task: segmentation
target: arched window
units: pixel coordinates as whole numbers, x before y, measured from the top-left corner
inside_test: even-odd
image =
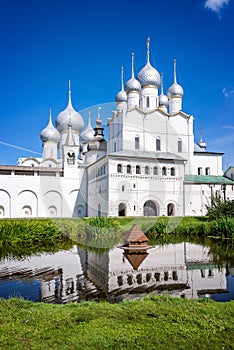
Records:
[[[23,207],[22,210],[22,216],[27,217],[27,216],[31,216],[32,214],[32,208],[29,206],[27,205]]]
[[[153,173],[154,175],[158,175],[158,167],[154,167],[153,169]]]
[[[156,139],[156,151],[160,151],[161,149],[161,140],[158,136]]]
[[[114,152],[116,152],[117,147],[116,146],[116,142],[114,142]]]
[[[57,210],[56,206],[50,206],[48,209],[49,216],[52,217],[56,217],[57,215]]]
[[[117,166],[117,171],[118,173],[122,173],[122,166],[123,165],[119,164]]]
[[[175,176],[175,168],[173,166],[171,169],[171,176]]]
[[[125,188],[123,184],[122,186],[122,192],[126,191],[125,190]]]
[[[198,175],[202,175],[202,167],[198,167]]]
[[[140,174],[141,173],[141,169],[139,165],[137,165],[136,168],[136,174]]]
[[[205,168],[205,173],[206,175],[210,175],[210,168],[208,167]]]
[[[167,174],[167,170],[165,166],[162,168],[162,175],[166,176]]]
[[[182,152],[182,141],[180,137],[178,140],[178,152]]]
[[[148,175],[149,173],[149,167],[147,166],[145,166],[145,174]]]
[[[136,135],[135,138],[135,150],[139,150],[140,148],[140,139],[139,135]]]
[[[131,173],[131,165],[127,165],[127,173]]]

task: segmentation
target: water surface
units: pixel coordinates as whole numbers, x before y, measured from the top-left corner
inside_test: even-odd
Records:
[[[53,303],[60,303],[79,302],[85,300],[96,300],[105,299],[111,302],[117,302],[128,299],[143,297],[147,295],[170,295],[176,297],[194,299],[205,297],[218,301],[228,301],[234,299],[234,267],[224,259],[219,259],[218,253],[213,253],[211,247],[193,243],[183,242],[178,244],[156,245],[144,252],[140,251],[128,252],[119,247],[112,248],[102,253],[86,250],[75,245],[69,250],[61,250],[55,253],[41,253],[21,258],[5,257],[0,260],[0,297],[6,298],[13,297],[22,297],[29,300]]]

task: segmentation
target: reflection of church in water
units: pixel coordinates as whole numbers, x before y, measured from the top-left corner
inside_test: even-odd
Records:
[[[226,268],[218,268],[214,263],[213,258],[209,253],[209,248],[189,243],[181,243],[176,245],[155,246],[147,250],[147,254],[128,256],[122,248],[116,247],[102,254],[98,254],[75,246],[69,251],[64,251],[53,254],[44,254],[42,258],[36,255],[16,262],[6,260],[0,261],[0,295],[6,281],[21,281],[25,278],[29,283],[36,279],[39,281],[39,288],[36,293],[35,300],[60,303],[77,302],[84,300],[97,300],[105,297],[109,302],[114,302],[149,295],[170,295],[183,298],[198,298],[206,296],[211,297],[212,293],[227,293]]]

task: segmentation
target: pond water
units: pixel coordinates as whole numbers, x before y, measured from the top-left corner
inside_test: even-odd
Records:
[[[121,247],[116,247],[100,254],[95,252],[86,250],[75,245],[69,250],[62,250],[55,253],[44,253],[36,254],[22,258],[7,257],[0,259],[0,297],[4,298],[15,297],[22,297],[29,300],[53,303],[61,303],[78,302],[86,300],[96,300],[105,299],[112,303],[142,297],[149,295],[169,295],[181,298],[200,298],[204,297],[219,301],[228,301],[234,299],[234,267],[224,261],[218,263],[217,254],[211,253],[210,247],[192,243],[184,242],[176,244],[155,245],[146,251],[125,252]]]

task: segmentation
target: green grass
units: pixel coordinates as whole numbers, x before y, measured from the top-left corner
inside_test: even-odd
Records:
[[[7,255],[22,256],[29,255],[33,253],[44,251],[56,251],[60,249],[68,249],[71,245],[71,240],[67,239],[62,232],[51,220],[47,219],[30,219],[16,219],[12,220],[0,220],[0,257]]]
[[[0,300],[0,349],[79,349],[83,350],[122,349],[155,349],[165,350],[188,349],[211,350],[233,349],[234,329],[234,302],[224,303],[217,303],[205,300],[201,301],[161,297],[154,297],[143,300],[130,301],[112,305],[105,302],[97,304],[92,302],[79,304],[53,305],[27,302],[20,299]]]

